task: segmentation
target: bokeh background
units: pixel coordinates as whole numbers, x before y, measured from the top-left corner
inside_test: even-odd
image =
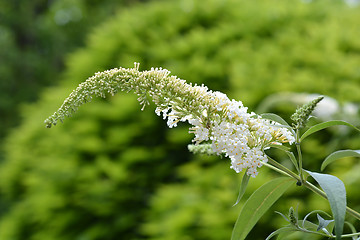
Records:
[[[211,156],[190,154],[186,149],[192,138],[185,123],[174,129],[168,129],[165,122],[154,114],[154,105],[141,112],[135,95],[120,93],[113,97],[95,100],[83,107],[70,119],[51,129],[45,129],[43,121],[57,109],[68,94],[81,82],[96,72],[120,66],[131,67],[135,61],[141,63],[140,68],[163,67],[189,82],[207,85],[211,89],[225,92],[229,97],[243,101],[250,111],[278,113],[287,120],[298,104],[311,99],[312,94],[322,94],[329,97],[312,123],[331,118],[347,120],[359,127],[360,81],[360,9],[357,1],[323,0],[304,1],[254,0],[137,0],[53,0],[14,1],[0,0],[0,240],[105,240],[122,239],[211,240],[230,239],[232,229],[242,204],[233,207],[242,176],[231,170],[228,159]],[[287,223],[273,211],[286,213],[291,206],[299,208],[300,217],[315,209],[330,210],[326,201],[295,185],[260,221],[247,239],[263,239],[274,230]],[[345,128],[330,128],[308,138],[304,143],[304,168],[319,172],[321,161],[336,149],[360,149],[360,134]],[[346,158],[328,167],[325,172],[334,174],[344,181],[347,187],[349,206],[360,211],[360,170],[359,159]],[[244,199],[261,185],[278,175],[263,167],[257,178],[251,180]],[[285,156],[277,151],[268,152],[279,161],[291,167]],[[308,235],[294,234],[285,239],[316,239]]]

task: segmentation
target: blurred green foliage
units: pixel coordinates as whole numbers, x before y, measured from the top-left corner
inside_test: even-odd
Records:
[[[191,156],[185,146],[192,141],[186,126],[182,125],[175,129],[167,129],[166,123],[155,115],[153,105],[141,112],[135,96],[120,93],[113,97],[95,100],[80,109],[74,117],[50,130],[44,128],[42,121],[56,109],[73,88],[95,72],[119,66],[132,67],[134,61],[141,62],[140,69],[159,66],[169,69],[175,75],[194,83],[204,83],[212,89],[224,91],[231,97],[242,101],[252,110],[269,94],[285,91],[317,93],[330,96],[342,101],[360,102],[360,75],[359,8],[350,8],[340,1],[313,1],[309,3],[294,1],[258,0],[254,1],[222,0],[193,1],[189,0],[152,2],[121,10],[113,17],[97,26],[88,38],[86,47],[73,53],[68,59],[65,73],[59,86],[46,89],[37,103],[23,108],[23,123],[10,134],[5,144],[6,160],[0,165],[0,190],[3,203],[0,224],[0,239],[28,239],[32,240],[53,239],[181,239],[228,239],[241,206],[233,207],[241,177],[229,168],[229,160],[206,156]],[[351,133],[324,131],[304,141],[304,166],[314,171],[320,167],[319,161],[333,150],[341,148],[360,148],[360,139]],[[274,206],[273,210],[284,212],[300,203],[300,213],[318,208],[327,210],[323,200],[307,196],[305,191],[294,186],[287,196]],[[348,186],[349,203],[359,210],[359,192],[355,189],[359,180],[358,166],[351,159],[330,167]],[[263,239],[276,227],[286,223],[271,210],[255,228],[262,230],[252,232],[248,239]],[[250,182],[247,195],[275,175],[263,167],[258,177]],[[340,141],[332,141],[330,147],[321,146],[334,136],[339,137]],[[274,153],[279,161],[283,161],[284,155]],[[287,109],[274,109],[289,116]]]
[[[92,27],[115,13],[115,9],[128,6],[142,0],[109,0],[105,1],[93,0],[88,1],[82,0],[35,0],[31,1],[17,0],[12,1],[0,0],[0,110],[1,114],[0,123],[0,142],[10,127],[16,126],[19,122],[18,103],[30,102],[36,100],[39,92],[44,86],[57,84],[58,75],[64,68],[64,59],[65,55],[84,43],[85,35]]]

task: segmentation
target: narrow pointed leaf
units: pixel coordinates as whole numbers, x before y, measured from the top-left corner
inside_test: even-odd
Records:
[[[240,201],[241,200],[243,195],[244,195],[246,189],[250,178],[250,175],[249,175],[245,172],[243,176],[242,181],[241,183],[239,192],[238,197],[236,202],[233,206],[237,205]]]
[[[327,217],[331,217],[329,214],[321,210],[314,210],[312,211],[305,216],[303,220],[304,222],[308,222],[307,219],[309,216],[315,213],[321,213],[327,216]],[[303,228],[306,228],[304,227],[306,226],[302,225]]]
[[[316,231],[318,227],[318,225],[309,221],[304,219],[305,220],[299,220],[299,226],[302,226],[302,229],[305,229],[310,232],[316,232]]]
[[[268,240],[277,235],[282,234],[280,233],[285,233],[290,234],[288,233],[298,231],[297,229],[292,226],[286,226],[284,227],[283,227],[279,229],[278,229],[270,234],[265,240]]]
[[[288,151],[291,149],[288,147],[283,145],[275,144],[270,144],[269,146],[270,148],[274,148],[279,149],[283,151]]]
[[[323,162],[321,166],[321,171],[323,171],[327,165],[333,162],[338,159],[346,157],[360,157],[360,150],[341,150],[334,152],[327,157],[326,158]]]
[[[298,172],[299,172],[299,168],[297,160],[295,156],[292,152],[288,151],[286,151],[286,153],[289,157],[295,167]]]
[[[284,151],[289,157],[291,161],[295,167],[298,172],[299,172],[299,169],[297,161],[295,155],[293,153],[289,151],[290,149],[290,148],[283,145],[273,144],[268,145],[272,148],[274,148]]]
[[[353,224],[347,221],[345,221],[345,223],[350,229],[352,233],[356,233],[356,229]]]
[[[278,115],[271,113],[264,113],[260,115],[262,116],[260,117],[277,122],[283,125],[286,125],[290,127],[288,123],[282,118]]]
[[[330,223],[334,221],[335,220],[325,220],[325,219],[320,216],[322,215],[317,214],[317,217],[319,221],[319,226],[318,224],[317,231],[318,231],[322,229],[327,227]]]
[[[262,113],[264,114],[260,114],[260,115],[262,118],[277,122],[278,123],[283,127],[287,128],[293,132],[293,129],[292,128],[284,119],[277,115],[272,113]]]
[[[245,239],[248,234],[261,217],[283,194],[294,182],[292,178],[280,177],[282,178],[277,178],[263,185],[254,192],[245,203],[239,215],[234,227],[231,240],[241,240]]]
[[[335,222],[335,227],[336,239],[339,240],[341,239],[341,235],[343,231],[345,215],[346,211],[346,192],[345,187],[342,181],[336,177],[328,174],[324,174],[306,171],[315,179],[326,194],[332,211]]]
[[[342,125],[351,127],[357,130],[358,131],[360,131],[360,129],[357,128],[351,124],[347,122],[340,120],[331,120],[333,121],[329,121],[317,124],[308,129],[301,137],[300,140],[300,142],[304,140],[307,137],[312,134],[316,132],[332,126],[337,126]]]
[[[283,213],[276,211],[274,212],[282,216],[286,221],[290,223],[290,221]]]

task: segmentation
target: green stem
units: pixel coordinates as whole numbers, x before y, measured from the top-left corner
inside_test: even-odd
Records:
[[[348,234],[341,235],[341,237],[347,237],[360,236],[360,232],[356,233]]]
[[[296,174],[287,168],[268,156],[268,160],[269,164],[265,163],[265,165],[278,172],[282,174],[293,178],[297,180],[297,181],[301,181],[301,178]],[[302,185],[309,189],[318,195],[328,200],[325,192],[324,192],[320,189],[309,182],[307,181],[302,181]],[[346,206],[346,210],[348,214],[354,217],[359,220],[360,220],[360,213],[359,213],[352,209]]]
[[[300,132],[298,128],[296,130],[296,142],[295,142],[298,155],[299,168],[299,172],[300,182],[302,183],[304,182],[303,173],[303,169],[302,156],[300,144]]]
[[[305,233],[309,233],[322,236],[330,238],[334,238],[333,236],[320,232],[311,231],[300,227],[297,227],[298,230]]]
[[[263,163],[264,165],[281,174],[285,175],[289,177],[293,177],[287,173],[288,172],[283,171],[276,167],[272,165],[267,163]]]
[[[268,159],[268,162],[274,167],[279,170],[281,170],[281,172],[279,171],[277,171],[281,173],[284,172],[285,174],[285,175],[289,176],[297,180],[298,181],[300,181],[300,179],[298,175],[293,172],[289,169],[277,162],[273,159],[268,156],[267,155]]]
[[[328,199],[325,192],[323,192],[323,191],[312,184],[310,182],[304,181],[302,185],[311,190],[320,196],[328,200]],[[346,210],[348,214],[354,217],[359,220],[360,220],[360,213],[359,213],[352,209],[348,207],[346,207]]]

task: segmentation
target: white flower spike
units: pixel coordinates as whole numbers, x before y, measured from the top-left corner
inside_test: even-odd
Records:
[[[162,115],[170,128],[175,127],[179,121],[188,122],[191,126],[189,131],[195,135],[193,141],[197,144],[206,141],[210,141],[213,151],[218,154],[224,154],[231,159],[231,168],[238,172],[247,169],[247,174],[255,177],[258,173],[257,169],[268,160],[263,150],[271,144],[294,143],[294,137],[288,129],[282,127],[277,123],[262,118],[254,113],[248,113],[241,101],[230,100],[224,93],[210,91],[207,87],[189,84],[175,76],[171,76],[169,70],[157,68],[146,71],[139,71],[139,64],[135,62],[135,68],[119,68],[97,73],[78,86],[64,102],[57,112],[45,120],[46,127],[50,127],[76,111],[79,106],[89,101],[94,97],[105,97],[107,93],[113,95],[120,90],[128,92],[133,91],[138,95],[138,99],[143,109],[148,102],[148,95],[157,106],[155,112],[158,116]]]

